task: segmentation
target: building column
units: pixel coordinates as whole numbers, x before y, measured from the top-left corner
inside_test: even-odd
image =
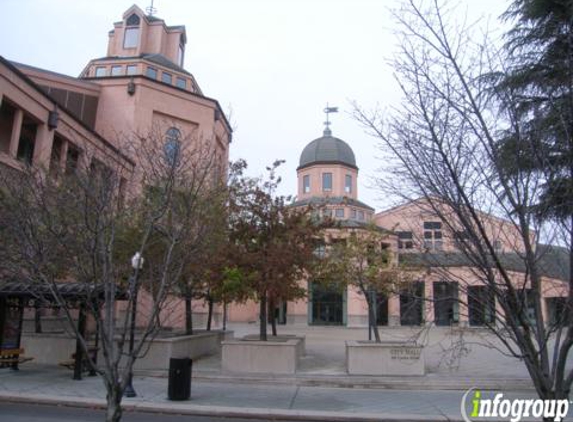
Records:
[[[468,291],[468,285],[465,283],[458,283],[458,316],[459,326],[464,327],[469,326],[469,314]]]
[[[15,159],[17,156],[18,149],[21,131],[23,120],[24,114],[21,109],[16,109],[14,116],[12,127],[11,140],[10,138],[9,155]]]
[[[388,326],[400,326],[400,295],[397,293],[389,296],[388,301]]]
[[[429,280],[425,280],[424,285],[424,317],[425,321],[424,321],[426,325],[430,324],[434,322],[434,305],[435,303],[433,295],[433,282]]]
[[[34,150],[34,154],[32,162],[34,166],[41,168],[47,171],[49,169],[54,137],[54,130],[49,130],[47,124],[41,124],[37,126]]]

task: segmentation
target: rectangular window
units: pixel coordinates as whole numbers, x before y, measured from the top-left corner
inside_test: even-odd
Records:
[[[128,65],[127,68],[127,75],[133,75],[137,74],[137,65]]]
[[[358,211],[358,220],[362,221],[366,218],[365,217],[364,211]]]
[[[395,233],[398,235],[398,248],[401,249],[413,249],[413,233],[410,231],[399,231]]]
[[[180,88],[185,89],[186,87],[186,79],[181,77],[177,77],[176,84],[177,87]]]
[[[347,193],[351,193],[352,191],[352,176],[350,175],[346,175],[345,178],[345,192]]]
[[[32,165],[34,153],[37,128],[37,125],[25,118],[24,122],[23,122],[20,135],[17,152],[17,159],[27,164]]]
[[[309,193],[310,191],[310,175],[307,175],[303,176],[303,193]]]
[[[324,210],[323,208],[322,215],[325,217],[332,217],[332,209],[325,208]]]
[[[147,67],[146,76],[153,79],[157,79],[157,71],[155,68],[151,67]]]
[[[107,76],[107,71],[106,67],[96,67],[95,74],[96,77],[103,77]]]
[[[442,222],[423,222],[424,232],[424,248],[429,249],[442,250],[443,246],[442,233]]]
[[[344,218],[345,214],[343,207],[335,210],[335,216],[338,218]]]
[[[332,191],[332,173],[323,173],[322,175],[322,179],[323,191],[327,192],[328,191]]]
[[[118,76],[122,75],[122,66],[112,66],[111,69],[111,76]]]
[[[164,72],[162,72],[162,82],[169,84],[172,84],[172,75],[168,73]]]
[[[124,41],[124,48],[136,48],[138,44],[139,32],[139,28],[126,28],[125,30]]]
[[[351,209],[350,212],[350,218],[352,219],[356,219],[357,217],[357,213],[356,209]]]

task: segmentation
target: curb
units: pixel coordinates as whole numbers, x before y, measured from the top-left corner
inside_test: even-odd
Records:
[[[394,377],[334,375],[268,375],[264,376],[258,375],[250,375],[238,373],[214,373],[195,371],[192,375],[192,380],[211,383],[275,385],[289,385],[301,387],[311,387],[402,390],[421,390],[465,391],[470,388],[477,388],[485,390],[500,390],[531,391],[535,390],[530,379],[522,378],[481,378],[463,377],[441,378],[428,375],[422,377],[416,376]],[[144,370],[134,371],[135,375],[143,377],[166,378],[168,373],[162,371]]]
[[[217,406],[205,406],[179,402],[156,403],[141,402],[137,403],[122,403],[123,412],[138,412],[175,415],[208,416],[231,418],[245,418],[253,420],[263,419],[276,421],[287,420],[291,421],[338,422],[369,422],[373,421],[396,422],[435,422],[440,421],[463,422],[460,416],[444,415],[438,415],[434,416],[414,414],[380,415],[361,413],[281,409],[259,408],[244,408]],[[105,409],[106,405],[105,400],[74,397],[63,398],[55,396],[31,394],[27,395],[15,394],[0,394],[0,402],[19,403],[30,403],[42,405],[53,405],[76,408]]]

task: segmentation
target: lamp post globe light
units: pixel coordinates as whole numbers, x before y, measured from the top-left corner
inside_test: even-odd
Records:
[[[136,252],[131,259],[131,263],[133,270],[129,280],[129,289],[131,301],[132,301],[129,339],[129,356],[133,356],[134,345],[134,341],[136,322],[137,302],[138,288],[137,277],[138,271],[143,267],[144,260],[140,252]],[[131,368],[128,375],[128,382],[124,391],[124,395],[127,397],[136,397],[137,395],[133,387],[133,369]]]

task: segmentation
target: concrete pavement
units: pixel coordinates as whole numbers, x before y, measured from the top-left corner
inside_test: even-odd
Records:
[[[361,388],[336,388],[279,384],[235,383],[193,380],[191,400],[182,402],[167,401],[167,379],[163,377],[135,376],[134,383],[138,396],[134,398],[125,398],[123,402],[126,409],[164,413],[240,417],[251,419],[328,420],[364,421],[369,420],[425,421],[434,420],[461,420],[460,406],[463,390],[396,390]],[[105,391],[102,381],[97,377],[87,377],[80,381],[71,380],[70,372],[52,367],[28,364],[19,371],[4,370],[0,372],[0,401],[25,402],[85,407],[100,407],[105,405]],[[532,397],[535,393],[529,391],[511,393],[517,397]]]
[[[365,339],[368,332],[364,329],[317,327],[279,327],[282,334],[294,333],[306,335],[306,354],[296,375],[275,376],[259,375],[254,376],[220,373],[220,355],[194,361],[191,400],[183,402],[167,401],[167,379],[164,372],[147,371],[135,374],[134,383],[138,397],[123,399],[125,409],[176,414],[206,415],[252,419],[344,421],[392,420],[399,421],[461,420],[460,403],[465,389],[476,387],[486,390],[499,389],[508,397],[528,398],[536,396],[522,362],[499,352],[494,339],[479,330],[459,333],[455,330],[439,329],[425,331],[406,329],[383,329],[382,337],[394,339],[410,339],[415,336],[426,345],[428,374],[423,377],[388,377],[348,376],[344,370],[344,341]],[[64,368],[27,363],[18,371],[0,370],[0,401],[43,403],[84,407],[105,406],[105,391],[102,381],[96,377],[87,377],[80,381],[71,380],[71,372]],[[237,336],[255,333],[258,328],[254,325],[232,325]]]

